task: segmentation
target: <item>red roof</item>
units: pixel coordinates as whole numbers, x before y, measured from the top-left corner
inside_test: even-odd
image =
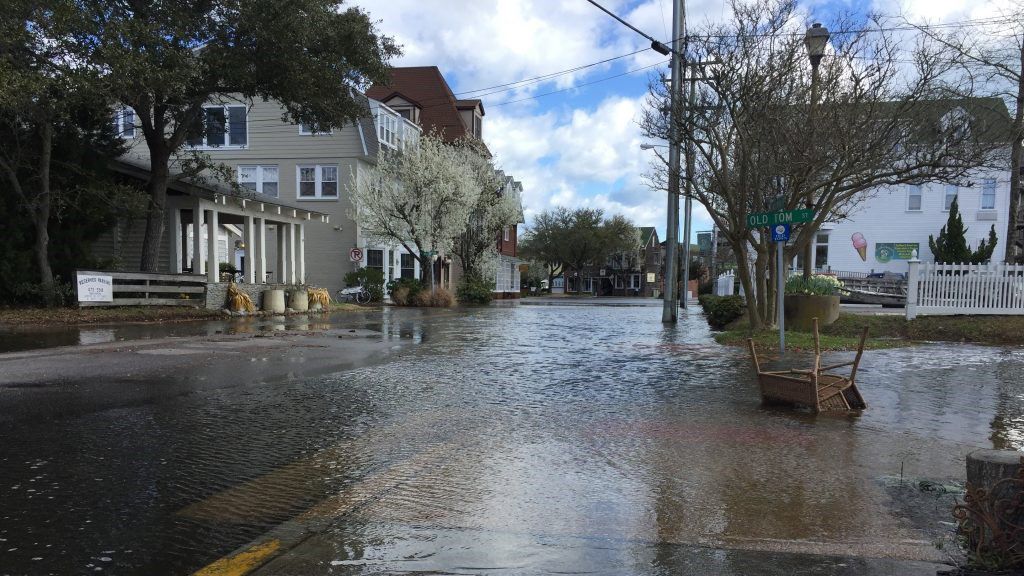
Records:
[[[470,134],[458,111],[459,103],[470,102],[457,100],[439,70],[436,66],[392,68],[390,72],[390,82],[386,85],[374,85],[366,92],[367,96],[387,104],[387,100],[395,96],[399,96],[415,103],[420,107],[420,123],[425,132],[437,131],[446,142],[453,142]]]

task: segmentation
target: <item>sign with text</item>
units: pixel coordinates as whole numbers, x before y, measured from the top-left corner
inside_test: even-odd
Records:
[[[651,272],[647,272],[647,283],[653,283],[656,281],[656,277],[655,273]]]
[[[777,224],[772,227],[772,242],[786,242],[790,239],[791,226],[788,224]]]
[[[919,243],[875,243],[875,257],[878,262],[885,263],[895,260],[910,260],[913,256],[914,251],[919,251]]]
[[[77,293],[79,302],[113,302],[112,277],[108,275],[100,275],[77,273]]]
[[[747,226],[750,228],[771,227],[777,224],[787,224],[804,223],[812,221],[814,217],[814,211],[810,209],[798,209],[787,211],[758,213],[750,214],[746,217]]]

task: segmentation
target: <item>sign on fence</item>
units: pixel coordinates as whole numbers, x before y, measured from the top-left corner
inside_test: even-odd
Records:
[[[77,293],[79,302],[113,302],[113,280],[111,276],[106,275],[87,274],[77,273]]]

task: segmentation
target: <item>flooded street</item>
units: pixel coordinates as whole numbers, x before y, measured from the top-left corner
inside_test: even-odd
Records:
[[[931,345],[866,353],[857,379],[869,408],[860,415],[820,415],[762,406],[749,360],[743,350],[716,345],[697,310],[669,328],[660,324],[660,306],[518,306],[451,311],[384,309],[302,326],[291,321],[284,330],[340,331],[314,341],[293,335],[287,347],[244,348],[254,338],[165,349],[88,349],[45,370],[28,353],[0,355],[0,499],[0,574],[188,574],[252,544],[269,542],[261,574],[487,573],[715,574],[931,574],[948,553],[935,545],[948,516],[907,514],[887,487],[896,479],[963,482],[965,454],[973,449],[1024,447],[1024,350],[957,345]],[[174,336],[273,332],[273,323],[183,323]],[[365,346],[364,360],[333,367],[324,359],[349,345]],[[356,342],[344,330],[369,331]],[[78,362],[95,367],[88,373],[74,369]]]

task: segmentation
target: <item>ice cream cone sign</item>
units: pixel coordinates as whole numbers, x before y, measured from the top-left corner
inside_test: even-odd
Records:
[[[853,246],[857,251],[862,261],[866,262],[867,252],[867,242],[864,236],[860,232],[856,232],[851,237]]]

